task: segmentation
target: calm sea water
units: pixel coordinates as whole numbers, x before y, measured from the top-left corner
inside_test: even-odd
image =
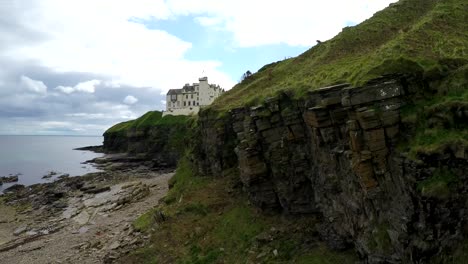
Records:
[[[72,150],[75,148],[94,145],[102,145],[103,137],[97,137],[57,136],[0,136],[0,176],[6,176],[20,173],[18,184],[30,185],[37,183],[54,181],[55,177],[48,180],[41,178],[45,175],[52,171],[58,172],[58,175],[67,173],[71,176],[80,176],[97,170],[89,164],[80,164],[83,162],[103,155],[87,151]],[[0,188],[0,193],[6,188],[13,184],[3,184]]]

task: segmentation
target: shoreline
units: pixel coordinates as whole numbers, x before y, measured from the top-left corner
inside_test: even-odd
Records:
[[[78,177],[86,175],[90,173],[100,172],[100,169],[89,161],[106,155],[102,145],[97,145],[75,148],[76,145],[58,150],[63,151],[67,153],[52,151],[52,157],[48,157],[48,152],[45,150],[45,158],[34,158],[30,159],[29,154],[24,154],[25,148],[20,146],[21,151],[15,153],[13,157],[20,155],[11,162],[15,165],[3,167],[0,176],[0,197],[7,192],[9,188],[28,188],[37,184],[43,184],[52,183],[62,178],[71,177]],[[23,160],[22,155],[29,157]],[[35,154],[38,149],[34,149]],[[10,161],[8,158],[6,162]]]
[[[110,263],[121,254],[124,254],[142,244],[147,238],[132,228],[132,222],[140,215],[154,207],[167,192],[168,188],[167,182],[172,177],[174,168],[156,168],[153,162],[122,154],[107,154],[101,157],[86,161],[102,171],[73,177],[64,178],[48,183],[38,183],[1,196],[0,201],[0,257],[6,263]]]

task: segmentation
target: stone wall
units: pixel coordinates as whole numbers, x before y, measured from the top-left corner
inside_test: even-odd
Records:
[[[412,91],[417,90],[418,82],[400,77],[377,79],[363,87],[352,88],[345,84],[311,91],[304,100],[293,100],[286,94],[266,100],[261,106],[233,109],[227,117],[217,118],[214,113],[202,111],[200,115],[201,134],[198,153],[199,166],[202,172],[221,176],[226,168],[235,167],[239,170],[240,179],[253,204],[265,210],[294,214],[317,214],[321,216],[322,222],[318,230],[323,239],[333,248],[342,249],[354,246],[369,263],[394,263],[423,261],[465,239],[468,229],[465,213],[468,189],[465,172],[468,168],[467,155],[447,155],[435,163],[409,159],[397,150],[397,144],[405,130],[401,121],[400,111]],[[445,167],[461,182],[456,188],[456,192],[444,197],[424,194],[420,188],[420,184]]]

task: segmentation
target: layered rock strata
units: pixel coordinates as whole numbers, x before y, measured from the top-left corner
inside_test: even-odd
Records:
[[[220,117],[211,111],[200,112],[201,135],[197,153],[200,171],[220,177],[227,169],[237,168],[244,188],[253,204],[263,209],[293,214],[319,214],[323,218],[318,232],[333,248],[342,249],[352,246],[370,263],[393,263],[422,261],[465,240],[468,230],[466,222],[467,195],[466,174],[468,170],[467,149],[461,148],[430,161],[411,159],[397,149],[397,143],[410,132],[401,119],[401,109],[413,92],[421,88],[419,82],[401,77],[377,79],[363,87],[353,88],[346,84],[323,88],[309,92],[305,100],[294,100],[286,94],[265,100],[264,104],[255,107],[234,109],[226,116]],[[447,182],[441,180],[437,188],[439,174],[449,174],[459,183],[447,193]]]

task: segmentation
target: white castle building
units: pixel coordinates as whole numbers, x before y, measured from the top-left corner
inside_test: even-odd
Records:
[[[179,89],[170,89],[167,94],[166,99],[166,110],[163,114],[163,116],[168,115],[184,115],[197,114],[200,108],[200,107],[209,105],[219,96],[225,91],[218,85],[209,84],[207,76],[199,78],[199,83],[185,84],[183,88]]]

